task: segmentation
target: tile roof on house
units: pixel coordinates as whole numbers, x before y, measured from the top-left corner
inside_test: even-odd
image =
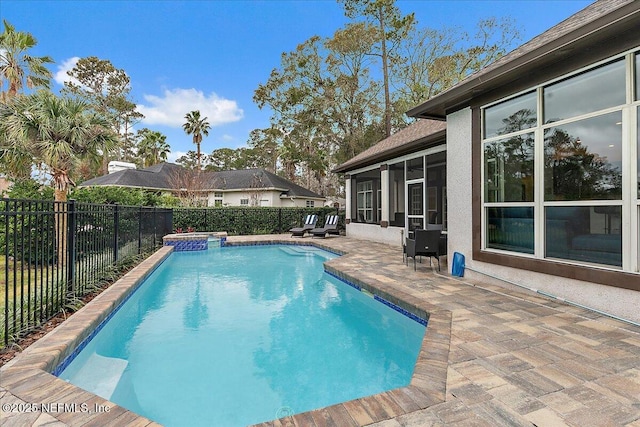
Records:
[[[446,129],[446,122],[426,119],[421,119],[404,128],[387,138],[382,140],[373,146],[357,155],[334,169],[334,172],[343,172],[370,165],[377,162],[391,159],[400,155],[413,151],[419,148],[440,140],[444,140]]]
[[[202,172],[203,180],[206,184],[203,191],[216,191],[243,190],[259,188],[265,190],[279,190],[287,197],[296,197],[320,199],[324,199],[324,197],[275,174],[262,169],[246,169],[215,172]],[[179,181],[175,176],[186,171],[182,166],[170,163],[161,163],[144,169],[133,169],[123,170],[91,179],[79,184],[79,187],[104,186],[117,186],[155,190],[175,191]]]
[[[640,23],[640,0],[599,0],[505,55],[486,67],[471,75],[448,90],[439,94],[407,112],[408,116],[425,118],[444,119],[447,113],[468,106],[471,99],[481,94],[508,84],[531,74],[533,70],[557,66],[562,63],[576,63],[579,56],[598,54],[596,50],[604,46],[615,46],[621,52],[637,46]]]

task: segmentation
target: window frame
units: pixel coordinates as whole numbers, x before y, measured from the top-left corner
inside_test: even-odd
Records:
[[[364,218],[365,223],[374,223],[373,212],[373,195],[374,189],[373,180],[367,180],[365,181],[360,181],[356,182],[356,212],[357,218],[360,218],[360,214],[362,213],[362,218]],[[363,204],[361,207],[360,200],[360,194],[363,198]],[[363,187],[368,184],[367,188]]]
[[[640,119],[640,99],[636,99],[635,82],[640,80],[640,76],[634,75],[634,65],[640,55],[640,46],[562,75],[552,80],[542,81],[510,96],[471,106],[472,119],[473,191],[475,201],[473,205],[473,258],[481,261],[605,284],[631,289],[640,290],[640,278],[637,274],[640,270],[640,190],[636,195],[638,164],[634,161],[640,150],[640,137],[637,123]],[[610,63],[624,57],[626,74],[626,100],[624,104],[555,122],[542,124],[544,114],[538,113],[538,124],[533,128],[535,135],[534,159],[535,189],[534,202],[530,204],[534,209],[535,250],[533,255],[524,254],[487,248],[486,211],[488,206],[502,207],[513,206],[512,203],[487,203],[485,199],[485,178],[484,143],[493,139],[498,140],[506,136],[500,135],[485,139],[483,109],[505,102],[520,95],[536,90],[538,95],[538,111],[542,113],[543,87]],[[621,111],[623,124],[622,145],[623,194],[620,200],[544,201],[544,129],[606,114],[614,111]],[[545,258],[544,212],[547,207],[558,206],[621,206],[623,218],[627,215],[631,226],[622,227],[622,267],[614,267],[601,264],[594,265],[562,259]],[[621,283],[621,276],[631,279]],[[527,133],[533,129],[518,132]]]

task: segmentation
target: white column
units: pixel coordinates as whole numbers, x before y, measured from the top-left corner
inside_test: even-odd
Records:
[[[351,210],[352,203],[351,196],[352,198],[351,191],[351,182],[350,175],[345,175],[345,198],[346,202],[345,211],[345,219],[347,223],[349,222],[352,217]]]
[[[388,227],[389,223],[389,191],[390,193],[389,176],[390,176],[387,163],[380,166],[381,182],[381,227]]]

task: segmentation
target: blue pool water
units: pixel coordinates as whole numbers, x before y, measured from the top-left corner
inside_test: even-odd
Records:
[[[324,272],[322,262],[336,256],[316,248],[299,246],[274,245],[268,246],[210,248],[206,251],[173,253],[149,277],[62,372],[59,377],[167,426],[239,426],[266,421],[377,393],[409,384],[424,333],[425,327]]]

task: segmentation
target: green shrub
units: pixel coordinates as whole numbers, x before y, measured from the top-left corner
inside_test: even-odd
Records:
[[[307,208],[238,207],[220,207],[216,208],[173,208],[173,222],[174,230],[181,228],[184,232],[190,227],[198,231],[225,231],[231,235],[252,235],[261,234],[284,233],[294,227],[301,226],[305,216],[309,214],[318,214],[318,227],[323,225],[326,215],[336,213],[336,209],[331,207]],[[340,215],[341,225],[344,229],[344,215]]]

